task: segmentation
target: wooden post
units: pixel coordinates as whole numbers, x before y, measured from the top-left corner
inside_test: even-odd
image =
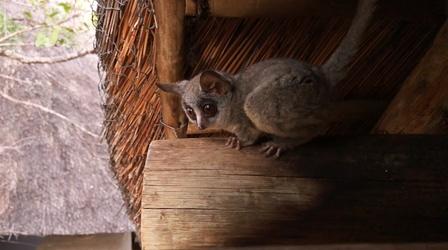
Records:
[[[183,79],[183,51],[184,29],[185,5],[185,1],[173,0],[154,0],[155,13],[157,19],[156,44],[157,50],[156,65],[159,81],[165,83],[173,83]],[[166,127],[166,137],[170,139],[181,137],[185,137],[187,126],[187,120],[180,106],[180,98],[171,94],[160,92],[162,107],[162,117]]]
[[[442,27],[435,40],[433,45],[426,54],[410,76],[406,81],[390,105],[377,125],[374,131],[394,134],[398,133],[415,134],[427,133],[428,134],[448,134],[448,27],[448,20]]]
[[[266,159],[257,152],[257,147],[244,148],[240,151],[224,148],[225,140],[209,138],[155,141],[150,145],[144,176],[141,231],[144,249],[190,249],[214,247],[329,244],[373,243],[448,242],[448,167],[448,136],[383,136],[379,135],[363,137],[334,137],[318,139],[278,159]]]

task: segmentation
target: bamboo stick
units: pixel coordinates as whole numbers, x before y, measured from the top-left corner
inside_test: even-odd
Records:
[[[173,83],[183,79],[183,51],[184,29],[185,1],[169,0],[154,0],[154,4],[156,15],[158,28],[156,32],[156,46],[157,50],[156,61],[156,66],[158,77],[160,82],[169,83]],[[180,98],[174,95],[162,92],[160,94],[162,105],[162,116],[165,127],[165,134],[168,139],[178,138],[186,136],[187,123],[186,118],[180,106]]]

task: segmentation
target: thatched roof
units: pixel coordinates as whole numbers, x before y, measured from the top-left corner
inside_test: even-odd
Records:
[[[133,230],[133,226],[127,216],[126,207],[120,190],[112,175],[109,165],[109,155],[105,143],[101,142],[100,134],[103,118],[97,85],[99,80],[96,70],[96,57],[90,56],[69,62],[51,65],[24,65],[0,57],[0,218],[0,234],[48,235],[57,234],[61,235],[128,232]]]
[[[157,30],[151,1],[143,1],[131,0],[123,2],[112,0],[101,1],[98,10],[99,21],[97,33],[97,48],[103,67],[107,74],[103,85],[106,95],[106,122],[105,133],[111,152],[111,158],[118,178],[128,195],[135,221],[139,223],[142,184],[142,172],[149,143],[153,140],[162,138],[162,128],[160,124],[160,106],[155,85],[157,78],[154,62],[155,58],[154,34]],[[267,58],[278,57],[290,57],[318,64],[323,63],[339,43],[348,28],[351,21],[349,17],[314,18],[308,17],[280,19],[258,18],[247,19],[239,18],[189,18],[186,33],[186,78],[204,69],[211,68],[234,73],[246,66]],[[427,49],[441,23],[435,20],[423,23],[376,19],[367,34],[349,75],[338,88],[338,95],[348,98],[371,98],[389,101],[396,93],[403,82]],[[334,128],[332,133],[365,133],[371,130],[376,120],[371,120],[350,128]]]

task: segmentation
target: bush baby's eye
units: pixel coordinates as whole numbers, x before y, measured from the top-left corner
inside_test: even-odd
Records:
[[[196,116],[194,111],[191,107],[187,106],[185,109],[187,114],[192,120],[196,120]]]
[[[215,104],[209,103],[207,103],[202,106],[202,110],[207,117],[213,117],[217,112],[217,108]]]
[[[303,78],[301,82],[303,84],[310,84],[314,82],[314,81],[313,77],[309,76],[307,76]]]

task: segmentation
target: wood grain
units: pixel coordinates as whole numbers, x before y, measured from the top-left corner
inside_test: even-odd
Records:
[[[183,53],[184,29],[185,5],[185,1],[171,0],[153,0],[157,19],[156,42],[157,53],[156,60],[156,67],[159,81],[163,83],[174,83],[184,78],[183,73],[183,66],[184,62]],[[175,95],[161,92],[160,95],[162,106],[162,115],[164,123],[167,124],[165,132],[167,138],[170,139],[186,136],[186,126],[182,128],[182,125],[187,124],[186,118],[180,106],[180,98]],[[176,130],[171,128],[181,128]]]
[[[321,138],[285,155],[279,160],[267,159],[258,154],[257,147],[246,148],[240,151],[224,148],[224,139],[188,139],[164,141],[154,141],[150,146],[144,177],[142,224],[142,239],[145,249],[192,249],[214,247],[326,244],[413,242],[448,241],[448,156],[448,136],[368,136],[364,137],[335,137]]]
[[[448,27],[448,22],[445,22],[438,34],[432,46],[403,85],[399,92],[383,115],[375,128],[375,132],[381,132],[393,134],[401,133],[410,134],[448,134]]]

